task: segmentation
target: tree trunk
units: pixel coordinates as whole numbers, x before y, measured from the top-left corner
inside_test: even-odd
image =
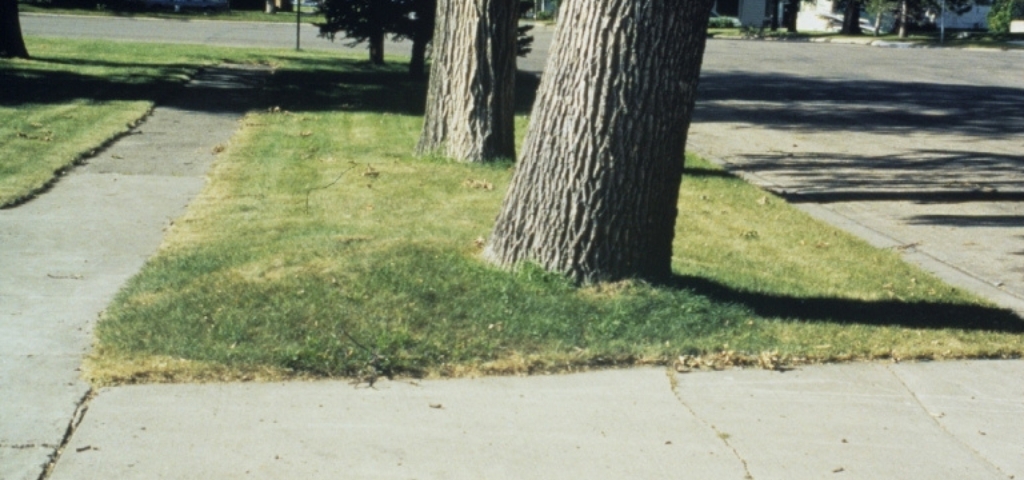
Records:
[[[437,9],[425,122],[416,152],[421,155],[436,153],[464,162],[479,162],[515,157],[514,132],[514,86],[516,63],[516,35],[518,0],[439,0]]]
[[[0,58],[30,58],[24,42],[20,25],[19,13],[17,0],[0,0]]]
[[[416,38],[413,41],[411,56],[408,73],[412,79],[422,79],[425,75],[425,67],[426,51],[428,43],[424,40]]]
[[[417,80],[425,78],[426,54],[433,37],[437,6],[437,0],[420,0],[415,3],[414,15],[415,19],[412,30],[412,52],[409,67],[410,77]]]
[[[861,35],[862,33],[860,26],[860,2],[857,0],[848,0],[846,5],[843,22],[840,34],[847,35]]]
[[[711,0],[572,0],[565,2],[534,109],[523,153],[483,256],[491,262],[510,268],[523,261],[534,261],[547,270],[564,273],[579,284],[633,277],[657,280],[669,277],[685,142],[693,107],[705,44]]]
[[[908,0],[902,0],[900,3],[899,38],[906,38],[907,34],[907,30],[908,4]]]
[[[264,10],[266,14],[276,14],[277,12],[276,4],[275,4],[274,0],[266,0],[265,3],[265,8]]]
[[[368,38],[369,48],[369,61],[373,64],[380,65],[384,63],[384,48],[385,32],[383,30],[376,32]]]
[[[797,33],[797,24],[799,13],[801,6],[801,0],[786,0],[785,7],[786,14],[784,16],[784,22],[788,32],[791,33]]]
[[[774,32],[778,30],[780,23],[778,13],[778,8],[781,0],[770,0],[768,3],[770,10],[768,17],[770,18],[770,31]]]

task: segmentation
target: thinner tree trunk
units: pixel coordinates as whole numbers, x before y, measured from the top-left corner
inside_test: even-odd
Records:
[[[464,162],[482,162],[515,157],[514,130],[514,87],[516,63],[516,35],[518,0],[439,0],[433,42],[432,58],[424,125],[416,152],[421,155],[436,153]]]
[[[29,54],[25,45],[21,30],[17,0],[0,0],[0,58],[29,58]]]
[[[425,75],[425,67],[426,51],[428,44],[428,40],[421,38],[414,38],[412,48],[411,57],[409,65],[409,75],[414,79],[422,79]]]
[[[900,5],[900,15],[899,38],[906,38],[907,34],[907,29],[908,5],[908,0],[901,0]]]
[[[862,33],[860,26],[860,8],[861,6],[859,0],[848,0],[846,5],[842,28],[840,33],[844,35],[861,35]]]
[[[671,276],[671,258],[685,143],[694,104],[712,0],[569,0],[561,5],[562,12],[534,109],[522,156],[483,256],[490,261],[507,268],[528,260],[583,284],[634,277],[658,280]]]
[[[385,32],[382,30],[375,33],[368,38],[369,50],[369,61],[373,64],[379,65],[384,63],[384,48]]]
[[[784,22],[788,32],[791,33],[798,33],[797,24],[799,13],[801,6],[801,0],[786,0],[786,13]]]

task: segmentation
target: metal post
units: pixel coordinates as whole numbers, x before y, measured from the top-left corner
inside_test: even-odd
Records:
[[[300,51],[300,41],[301,19],[301,0],[292,0],[296,13],[296,51]]]

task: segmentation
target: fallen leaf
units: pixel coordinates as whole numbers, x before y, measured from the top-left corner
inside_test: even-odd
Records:
[[[491,183],[484,180],[467,179],[467,180],[463,182],[463,186],[470,188],[476,189],[480,189],[489,191],[494,189],[494,185]]]

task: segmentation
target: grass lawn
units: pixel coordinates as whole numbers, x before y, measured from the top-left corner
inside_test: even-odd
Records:
[[[48,185],[67,168],[86,157],[93,150],[126,132],[149,112],[154,104],[203,66],[228,61],[239,63],[269,61],[266,54],[236,49],[200,49],[189,46],[178,46],[36,38],[26,40],[33,59],[0,59],[0,112],[0,187],[0,207],[11,205],[28,198]]]
[[[282,53],[268,60],[279,66],[268,94],[280,108],[251,114],[212,169],[207,187],[169,231],[161,249],[118,295],[96,327],[97,345],[86,367],[94,383],[114,383],[377,375],[446,376],[568,371],[610,365],[662,364],[707,365],[795,363],[890,358],[1015,357],[1024,352],[1024,322],[901,262],[896,252],[880,250],[815,221],[776,198],[694,157],[682,187],[674,263],[677,278],[665,285],[625,282],[576,288],[559,277],[526,265],[514,274],[498,270],[478,259],[509,180],[512,164],[465,165],[411,155],[421,125],[424,85],[405,80],[403,64],[375,68],[359,60],[318,52]]]
[[[108,16],[113,16],[131,18],[156,18],[176,20],[248,21],[255,22],[295,23],[296,18],[295,11],[289,12],[281,11],[275,14],[267,14],[262,11],[244,10],[216,11],[186,10],[175,12],[169,9],[151,9],[121,10],[55,7],[42,3],[19,3],[19,12],[24,13],[33,13],[67,15]],[[325,21],[323,15],[303,9],[301,19],[302,23],[316,23]]]

